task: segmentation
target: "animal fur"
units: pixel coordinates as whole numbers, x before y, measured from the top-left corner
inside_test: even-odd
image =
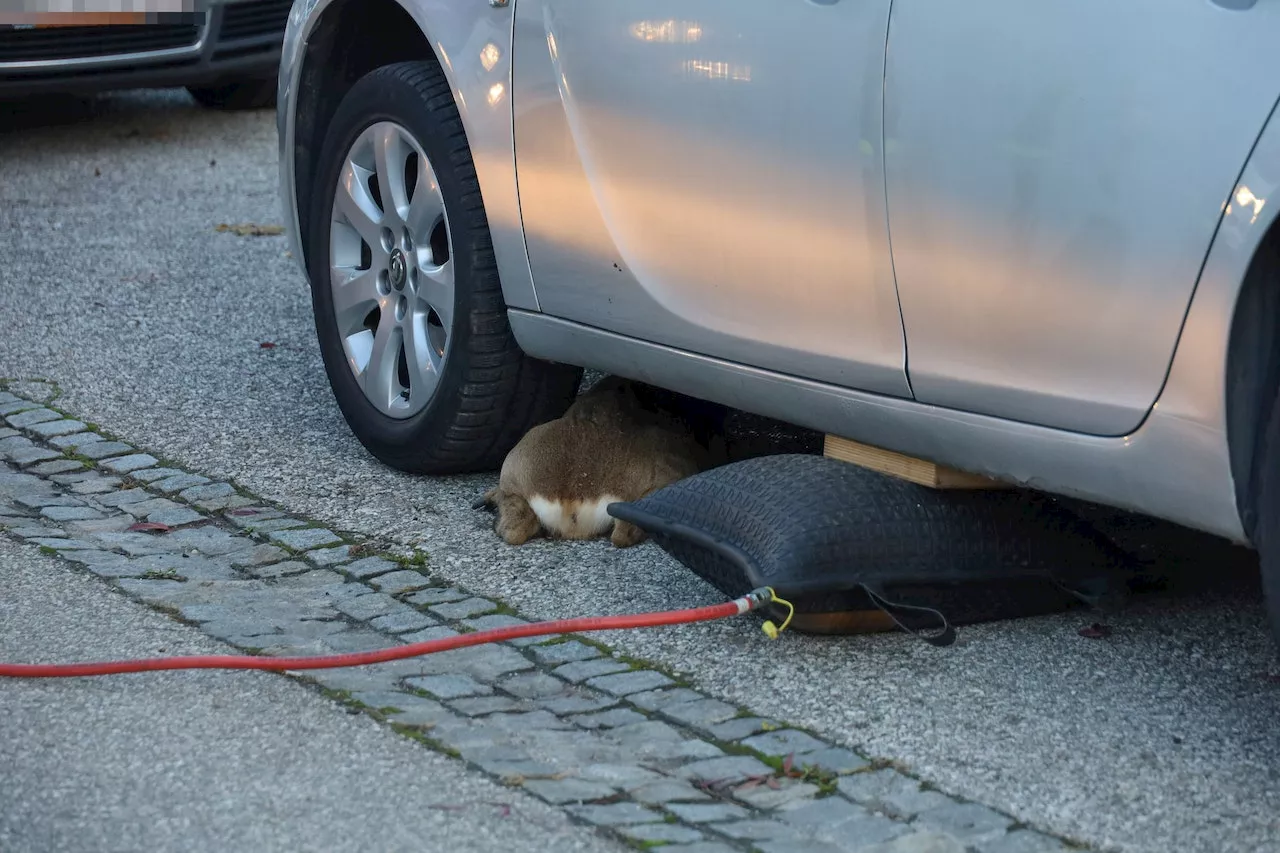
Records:
[[[705,414],[694,414],[698,427],[677,412],[673,401],[647,386],[610,376],[580,396],[561,418],[532,428],[505,458],[498,483],[476,506],[496,509],[495,532],[509,544],[520,545],[541,534],[554,538],[584,540],[609,534],[615,547],[628,547],[644,540],[645,533],[634,525],[611,518],[605,509],[611,502],[636,500],[660,488],[701,471],[720,460],[717,449],[696,440],[695,432],[709,435]]]

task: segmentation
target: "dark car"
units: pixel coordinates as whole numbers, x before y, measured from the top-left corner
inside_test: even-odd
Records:
[[[203,11],[141,23],[93,22],[93,17],[62,14],[40,16],[55,23],[0,23],[0,99],[44,93],[86,94],[116,89],[185,86],[196,100],[206,106],[227,109],[267,108],[274,103],[281,44],[293,0],[212,0],[199,6]]]

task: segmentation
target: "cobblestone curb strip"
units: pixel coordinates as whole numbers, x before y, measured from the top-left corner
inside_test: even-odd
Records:
[[[1048,853],[1083,847],[1018,825],[1005,814],[934,791],[901,771],[683,686],[655,667],[618,656],[602,645],[577,636],[516,640],[361,668],[312,671],[300,679],[405,735],[568,811],[575,818],[638,847],[701,853],[750,850],[760,853]],[[0,528],[88,570],[124,592],[245,651],[267,655],[310,655],[373,649],[525,621],[501,603],[473,595],[426,574],[424,555],[405,558],[380,553],[220,482],[163,463],[155,456],[106,436],[56,410],[0,389]]]

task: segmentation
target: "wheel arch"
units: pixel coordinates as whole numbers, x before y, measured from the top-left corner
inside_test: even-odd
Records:
[[[436,0],[303,0],[291,14],[281,61],[278,102],[281,194],[296,261],[306,274],[308,215],[315,162],[329,124],[341,100],[359,78],[378,67],[404,61],[430,61],[441,67],[449,84],[471,148],[507,305],[538,311],[526,253],[515,182],[514,143],[510,98],[511,9]]]
[[[1280,393],[1280,223],[1273,211],[1270,222],[1252,256],[1235,304],[1228,347],[1225,384],[1227,432],[1231,468],[1242,527],[1250,540],[1254,540],[1257,521],[1257,483],[1254,476],[1255,462],[1261,452],[1261,441],[1266,421]]]

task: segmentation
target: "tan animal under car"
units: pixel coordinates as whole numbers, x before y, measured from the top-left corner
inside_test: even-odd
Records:
[[[673,415],[643,404],[632,382],[609,376],[581,396],[561,418],[532,428],[505,458],[498,483],[477,505],[496,509],[495,532],[508,543],[517,546],[540,534],[563,539],[589,539],[608,534],[616,547],[628,547],[644,540],[641,529],[610,517],[605,509],[611,502],[635,500],[710,466],[712,454],[697,443],[688,428]]]

